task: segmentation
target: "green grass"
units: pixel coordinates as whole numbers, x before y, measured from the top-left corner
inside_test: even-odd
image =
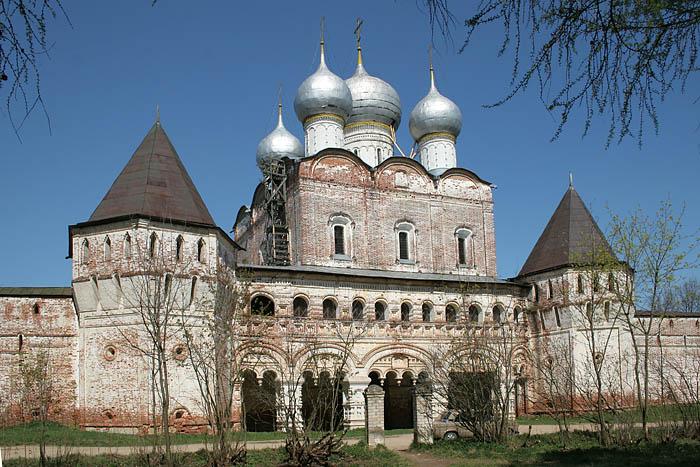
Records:
[[[653,466],[669,465],[680,466],[696,466],[700,457],[700,442],[689,440],[682,440],[672,444],[656,442],[643,443],[632,446],[603,448],[598,444],[594,433],[586,432],[570,433],[570,441],[565,445],[561,444],[559,436],[555,434],[531,436],[524,448],[525,437],[521,435],[510,439],[507,443],[493,444],[464,440],[450,442],[440,441],[431,446],[412,446],[412,451],[439,458],[447,459],[451,465],[460,466],[483,465],[542,465]]]
[[[681,408],[677,405],[659,405],[657,406],[649,406],[648,411],[647,418],[649,422],[667,421],[674,420],[682,420],[682,414]],[[521,425],[557,425],[556,420],[552,417],[543,413],[542,415],[528,415],[515,418],[516,422]],[[623,420],[628,421],[632,420],[641,423],[641,416],[638,408],[634,408],[622,411],[615,415],[605,413],[605,419],[610,423]],[[566,417],[569,424],[590,423],[594,420],[594,414],[581,415]]]
[[[67,426],[54,423],[47,423],[46,442],[49,445],[76,446],[103,446],[107,447],[128,446],[147,446],[153,443],[153,435],[137,435],[81,430],[80,428]],[[27,445],[38,444],[41,437],[41,424],[37,422],[0,429],[0,446]],[[282,432],[239,432],[234,434],[235,438],[251,442],[260,441],[283,440],[286,435]],[[215,438],[211,436],[202,434],[172,434],[173,444],[190,444],[210,442]],[[364,429],[349,430],[346,436],[350,438],[361,438],[366,433]],[[393,435],[413,432],[409,430],[387,430],[386,435]]]
[[[382,447],[371,449],[363,444],[358,444],[344,447],[340,456],[335,457],[330,461],[335,465],[362,467],[405,467],[409,465],[395,453]],[[117,456],[113,455],[86,456],[73,454],[61,459],[55,459],[50,461],[49,465],[57,467],[69,466],[86,467],[134,467],[146,465],[147,460],[145,455]],[[247,466],[267,466],[280,464],[284,459],[284,449],[264,449],[247,451]],[[203,467],[207,465],[207,457],[204,451],[193,453],[175,454],[176,465],[196,467]],[[3,464],[7,467],[32,467],[40,465],[38,460],[31,460],[17,459],[7,461]]]

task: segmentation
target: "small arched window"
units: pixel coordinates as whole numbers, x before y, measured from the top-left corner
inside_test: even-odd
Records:
[[[593,291],[597,293],[600,289],[600,277],[598,273],[594,273],[593,278]]]
[[[386,310],[386,306],[383,302],[379,301],[378,300],[375,304],[375,320],[378,321],[384,321],[386,318],[385,312]]]
[[[583,277],[579,274],[577,274],[577,293],[580,294],[584,293]]]
[[[359,152],[358,148],[354,148],[353,151],[354,154],[359,157]]]
[[[364,317],[364,304],[362,300],[357,299],[353,301],[352,306],[352,319],[355,320],[362,320]]]
[[[38,315],[40,314],[40,306],[38,302],[37,302],[33,304],[32,308],[33,314]]]
[[[24,337],[22,333],[18,334],[18,351],[22,351],[23,350],[24,342]]]
[[[123,256],[128,259],[131,258],[132,252],[132,250],[131,237],[129,233],[126,233],[124,237],[123,250]]]
[[[608,301],[607,300],[604,304],[604,317],[606,321],[609,321],[610,315],[610,302]]]
[[[156,256],[157,250],[157,246],[158,239],[156,233],[152,233],[150,237],[149,244],[149,254],[150,258],[154,258]]]
[[[547,297],[548,299],[552,299],[554,295],[552,280],[548,280],[547,285]]]
[[[425,301],[422,305],[422,321],[425,322],[429,322],[431,321],[432,313],[432,307],[430,303],[426,302]]]
[[[502,308],[498,305],[497,305],[492,308],[493,317],[493,322],[499,324],[502,322],[503,312]]]
[[[196,276],[193,276],[191,280],[190,300],[189,301],[190,306],[193,304],[196,296],[197,278]]]
[[[445,313],[445,320],[450,323],[452,323],[456,322],[457,316],[457,309],[455,305],[449,304],[446,306]]]
[[[89,261],[90,252],[89,241],[85,238],[82,243],[81,260],[82,264],[87,264]]]
[[[473,323],[477,323],[479,319],[480,310],[479,309],[476,305],[471,305],[468,310],[468,317],[470,322]]]
[[[521,311],[520,307],[515,307],[513,313],[513,319],[516,324],[519,324],[520,320]]]
[[[323,301],[323,319],[337,319],[337,307],[336,303],[333,299],[328,298]]]
[[[473,242],[473,237],[471,229],[461,228],[455,232],[457,251],[458,265],[461,266],[471,267],[474,265]]]
[[[557,327],[561,327],[561,321],[559,309],[558,307],[554,307],[554,312],[555,316],[556,324]]]
[[[400,222],[396,224],[395,230],[397,235],[396,243],[397,241],[397,258],[399,262],[410,263],[415,263],[415,257],[414,249],[415,239],[415,229],[412,223],[406,222]]]
[[[201,238],[200,238],[197,243],[197,261],[201,263],[206,263],[206,255],[207,257],[206,249],[206,245],[205,241]]]
[[[164,280],[164,296],[167,297],[169,296],[172,288],[172,275],[170,274],[166,274]]]
[[[540,299],[540,290],[538,284],[534,284],[534,289],[533,287],[534,295],[534,301],[537,303],[539,303]]]
[[[255,315],[266,316],[273,316],[275,306],[273,300],[268,297],[264,295],[255,295],[251,300],[251,314]]]
[[[409,322],[410,320],[410,313],[411,307],[409,303],[405,302],[403,302],[400,309],[401,311],[401,321],[405,322]]]
[[[176,261],[180,263],[183,259],[184,242],[184,238],[180,235],[179,235],[176,240]]]
[[[302,318],[308,316],[308,304],[307,300],[303,297],[299,296],[293,300],[293,316],[297,318]]]
[[[338,214],[331,216],[329,222],[332,247],[331,251],[334,259],[347,261],[351,259],[352,253],[351,243],[352,239],[351,233],[352,227],[352,223],[349,217],[343,214]]]
[[[340,225],[336,225],[334,228],[334,253],[337,255],[345,255],[345,245],[344,230],[344,226]]]
[[[608,291],[613,292],[615,291],[615,286],[616,282],[614,274],[611,271],[608,275]]]
[[[111,261],[112,249],[111,241],[109,237],[106,237],[104,243],[104,260],[107,261]]]
[[[586,305],[586,315],[589,320],[591,320],[593,317],[593,306],[591,302],[587,302]]]

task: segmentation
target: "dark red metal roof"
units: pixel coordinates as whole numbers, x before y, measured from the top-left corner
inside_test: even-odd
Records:
[[[603,249],[614,258],[612,250],[604,235],[572,185],[566,192],[522,268],[518,276],[523,276],[558,268],[578,264],[591,257],[592,249]]]
[[[90,222],[126,216],[141,216],[175,220],[215,226],[213,219],[167,135],[158,121],[152,127],[89,219]]]

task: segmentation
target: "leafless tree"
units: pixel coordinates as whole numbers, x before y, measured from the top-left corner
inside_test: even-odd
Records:
[[[233,413],[234,393],[242,384],[241,349],[245,342],[244,335],[246,312],[249,301],[249,283],[244,272],[238,272],[224,264],[218,264],[214,274],[199,278],[203,283],[201,288],[205,290],[201,297],[193,300],[194,310],[183,309],[180,323],[188,351],[188,355],[198,386],[201,398],[203,411],[216,436],[216,444],[210,458],[210,465],[219,466],[244,463],[246,454],[244,440],[234,434]]]
[[[609,118],[608,144],[615,139],[620,141],[629,136],[636,137],[640,145],[648,120],[656,131],[659,125],[657,106],[666,96],[675,91],[685,92],[685,86],[698,70],[698,46],[700,39],[700,2],[696,0],[648,2],[628,2],[620,0],[482,0],[474,4],[472,15],[464,20],[465,36],[460,52],[476,41],[475,33],[488,25],[501,24],[503,31],[498,56],[513,55],[511,90],[503,97],[487,107],[503,105],[532,84],[538,87],[540,100],[549,112],[558,112],[559,123],[552,139],[557,138],[576,109],[582,109],[586,135],[595,116]],[[457,21],[447,0],[423,0],[432,26],[448,33]]]
[[[428,370],[436,402],[458,412],[456,421],[472,433],[478,439],[485,441],[502,441],[511,433],[515,387],[527,362],[527,354],[522,334],[503,316],[503,322],[488,324],[479,324],[472,319],[468,314],[456,325],[456,334],[448,345],[430,350]]]
[[[610,239],[618,258],[630,268],[619,272],[610,271],[607,285],[620,307],[620,316],[629,334],[633,352],[635,386],[644,434],[648,439],[648,408],[650,403],[652,370],[650,366],[652,349],[655,345],[655,338],[669,310],[664,308],[663,291],[673,287],[678,273],[696,266],[698,260],[693,254],[699,242],[698,231],[686,234],[683,227],[683,209],[677,212],[669,201],[663,201],[653,218],[639,210],[626,217],[613,215],[610,224]],[[663,349],[659,340],[658,351],[662,353]]]
[[[40,58],[48,55],[51,47],[48,37],[49,24],[60,14],[70,25],[70,21],[61,0],[0,0],[0,91],[5,93],[5,108],[14,131],[18,133],[24,122],[35,108],[40,107],[50,123],[41,92],[39,65]],[[19,120],[13,117],[16,108],[19,108]]]
[[[159,452],[164,447],[163,461],[170,466],[173,462],[170,431],[171,394],[171,363],[175,358],[180,359],[184,349],[176,344],[182,338],[181,327],[178,322],[182,312],[192,301],[193,295],[192,278],[201,274],[201,268],[187,255],[177,252],[177,236],[167,231],[153,231],[142,229],[133,232],[130,258],[119,265],[114,276],[117,282],[117,299],[123,303],[123,308],[129,312],[127,318],[121,315],[113,316],[108,313],[124,342],[143,358],[149,368],[151,380],[152,425],[155,431],[153,450]]]
[[[664,360],[666,377],[663,382],[669,398],[675,405],[680,416],[680,421],[674,417],[667,421],[674,425],[680,424],[680,430],[683,435],[696,439],[700,438],[700,350],[694,349],[677,353]]]

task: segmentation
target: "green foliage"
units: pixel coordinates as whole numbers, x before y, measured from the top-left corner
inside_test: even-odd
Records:
[[[425,453],[440,458],[448,458],[453,465],[590,465],[602,466],[691,465],[695,466],[700,455],[700,441],[683,440],[670,444],[656,441],[623,447],[601,447],[597,440],[596,434],[588,432],[572,432],[566,448],[562,448],[558,434],[536,435],[528,439],[523,435],[512,438],[506,443],[493,444],[462,440],[449,442],[440,441],[431,446],[425,445],[414,446],[412,450]]]

